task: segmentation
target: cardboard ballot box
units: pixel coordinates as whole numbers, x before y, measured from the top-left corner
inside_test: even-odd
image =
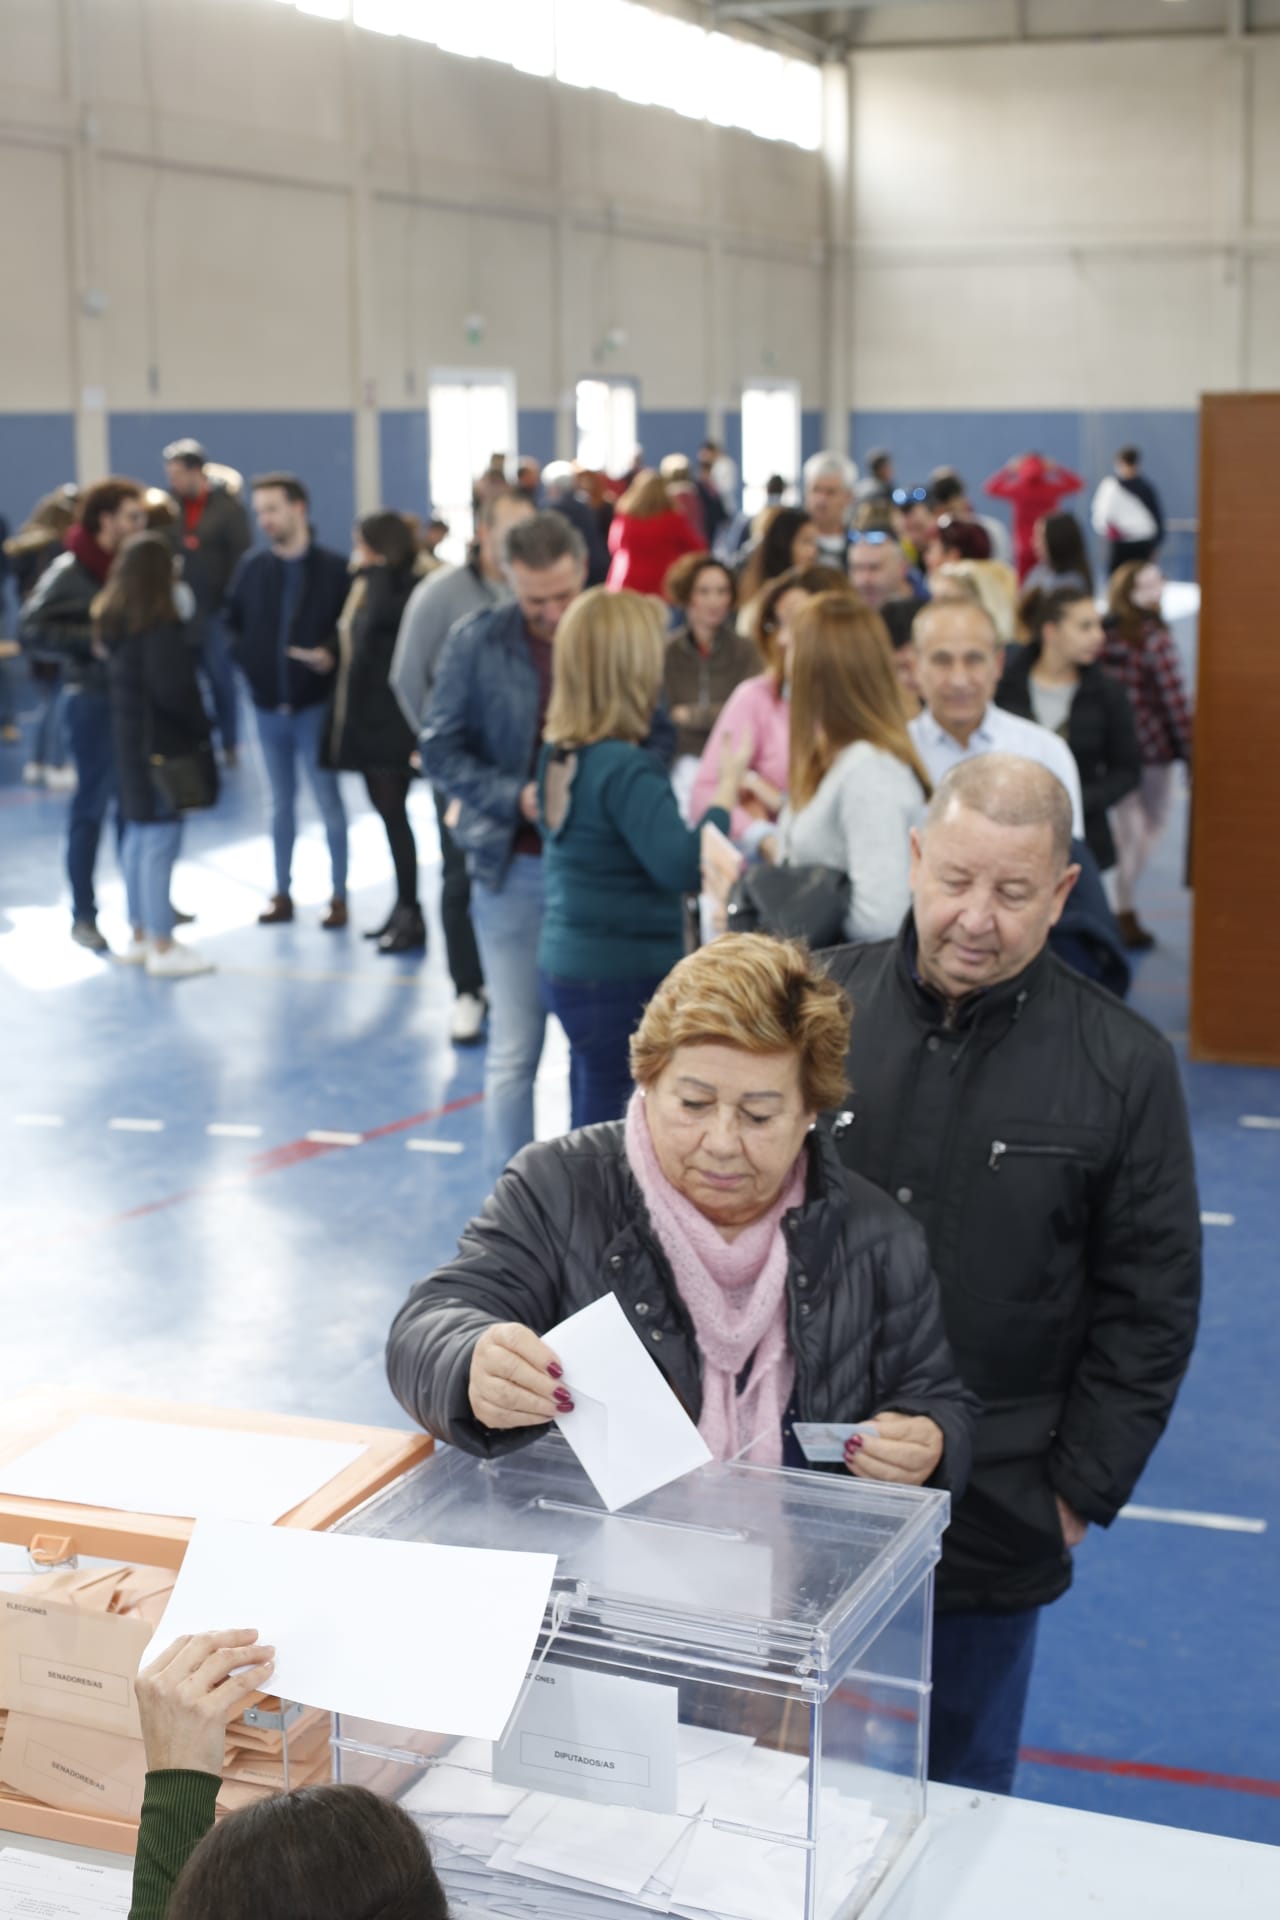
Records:
[[[344,1443],[356,1456],[276,1523],[291,1528],[323,1530],[431,1453],[426,1435],[81,1392],[38,1390],[9,1399],[0,1410],[0,1541],[26,1550],[26,1565],[0,1580],[0,1828],[130,1854],[134,1848],[145,1769],[133,1678],[168,1598],[193,1525],[191,1519],[12,1495],[4,1491],[6,1464],[14,1476],[27,1451],[95,1417],[166,1427],[213,1429],[232,1446],[237,1436],[259,1434]],[[218,1807],[225,1811],[285,1787],[330,1777],[329,1716],[267,1700],[256,1703],[229,1731],[226,1776]]]
[[[946,1493],[874,1485],[845,1476],[713,1464],[609,1515],[560,1437],[486,1463],[446,1448],[342,1521],[338,1531],[456,1546],[555,1552],[559,1561],[530,1676],[501,1742],[491,1743],[334,1716],[336,1777],[395,1796],[426,1829],[454,1916],[559,1914],[565,1920],[625,1920],[642,1908],[695,1920],[847,1920],[866,1911],[918,1836],[924,1819],[933,1576],[950,1507]],[[484,1667],[485,1646],[460,1647],[458,1658]],[[387,1654],[411,1661],[411,1646]]]

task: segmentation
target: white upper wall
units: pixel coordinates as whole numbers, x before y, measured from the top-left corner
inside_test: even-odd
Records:
[[[853,59],[855,254],[854,403],[865,408],[1082,407],[1192,407],[1207,388],[1261,383],[1280,317],[1268,256],[1280,249],[1280,39],[1258,39],[1243,49],[1217,36],[1177,35],[1158,41],[1097,39],[859,51]],[[929,7],[895,9],[914,18]]]
[[[521,406],[553,408],[610,327],[628,332],[624,371],[640,380],[643,405],[700,410],[709,400],[712,244],[767,264],[767,284],[812,283],[823,231],[820,156],[407,41],[352,29],[260,0],[78,0],[75,44],[61,44],[63,9],[46,0],[0,0],[0,248],[22,270],[0,281],[0,318],[19,351],[0,354],[0,408],[71,408],[80,383],[105,384],[108,408],[351,408],[373,379],[381,406],[419,404],[428,367],[471,363],[515,369]],[[817,395],[816,290],[812,306],[735,316],[715,378],[762,371],[769,358]],[[74,181],[82,183],[86,252],[74,271]],[[77,281],[107,300],[101,319],[77,317]],[[354,231],[354,187],[367,186],[368,240],[362,248]],[[92,165],[74,160],[79,125],[89,132]],[[484,315],[483,343],[468,347],[466,318]],[[93,351],[76,359],[77,325]]]

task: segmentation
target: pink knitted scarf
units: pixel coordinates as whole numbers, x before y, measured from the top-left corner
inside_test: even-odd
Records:
[[[671,1267],[681,1297],[692,1318],[702,1359],[703,1401],[699,1430],[716,1460],[741,1458],[763,1465],[780,1465],[782,1456],[782,1422],[794,1384],[795,1367],[787,1337],[786,1281],[789,1255],[781,1228],[782,1215],[804,1198],[805,1155],[802,1151],[776,1203],[731,1242],[664,1176],[654,1148],[642,1093],[636,1092],[627,1108],[625,1138],[627,1157],[645,1200],[649,1218]],[[748,1361],[753,1361],[745,1390],[739,1396],[736,1383]]]

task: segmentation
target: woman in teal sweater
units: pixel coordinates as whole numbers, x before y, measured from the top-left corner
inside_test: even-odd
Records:
[[[661,604],[638,594],[595,589],[576,601],[557,629],[551,696],[538,772],[545,902],[538,958],[544,998],[569,1038],[572,1123],[575,1128],[622,1118],[631,1090],[627,1044],[650,995],[683,954],[683,899],[700,891],[700,827],[711,821],[724,832],[750,759],[751,741],[726,739],[711,805],[694,827],[685,826],[667,774],[643,748],[664,678],[666,635]]]

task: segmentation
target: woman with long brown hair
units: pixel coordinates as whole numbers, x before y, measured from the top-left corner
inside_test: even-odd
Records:
[[[141,533],[126,541],[114,558],[104,588],[92,604],[96,648],[107,663],[107,686],[122,836],[121,853],[133,938],[119,958],[161,978],[183,978],[210,971],[213,964],[194,948],[174,941],[170,882],[182,843],[182,813],[174,792],[166,790],[166,765],[199,761],[205,788],[189,804],[210,805],[217,796],[217,775],[209,744],[210,729],[199,686],[189,620],[193,604],[189,591],[175,582],[172,550],[161,533]]]
[[[668,570],[687,553],[706,551],[706,542],[691,527],[674,502],[660,473],[644,469],[618,501],[608,538],[611,560],[606,585],[612,592],[624,589],[648,595],[661,596]]]
[[[889,637],[880,616],[850,595],[826,592],[811,600],[795,618],[791,649],[790,794],[776,833],[762,845],[762,854],[785,865],[824,865],[849,875],[853,894],[844,932],[851,942],[893,937],[909,907],[910,831],[921,819],[933,786],[909,735]]]
[[[1115,880],[1117,916],[1124,945],[1131,950],[1148,950],[1156,940],[1136,917],[1136,886],[1166,825],[1173,794],[1174,766],[1180,760],[1190,767],[1192,748],[1192,720],[1175,645],[1160,613],[1164,578],[1154,560],[1135,560],[1118,567],[1110,579],[1107,638],[1099,661],[1104,671],[1124,685],[1132,704],[1142,763],[1141,784],[1117,803],[1110,814],[1116,854]]]

